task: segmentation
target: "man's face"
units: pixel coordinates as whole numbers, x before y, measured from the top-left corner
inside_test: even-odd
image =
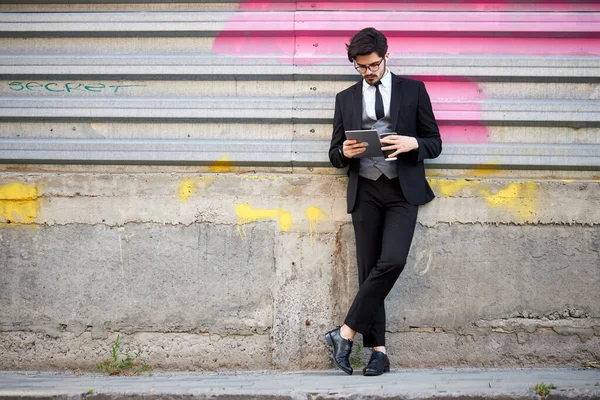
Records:
[[[355,62],[355,66],[360,68],[359,72],[367,82],[372,85],[379,81],[385,72],[387,61],[389,57],[389,52],[383,58],[378,55],[376,51],[367,55],[361,55],[356,57]],[[371,71],[375,69],[377,71]],[[380,65],[377,67],[378,63]],[[367,68],[364,67],[371,67]]]

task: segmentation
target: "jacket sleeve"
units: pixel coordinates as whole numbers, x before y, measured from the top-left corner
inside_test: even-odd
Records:
[[[417,133],[416,137],[419,147],[416,156],[417,162],[427,159],[435,158],[439,156],[442,150],[442,143],[438,126],[433,113],[430,99],[423,82],[419,82],[417,114]]]
[[[343,119],[341,109],[341,98],[340,93],[337,93],[335,101],[335,108],[333,122],[333,130],[331,142],[329,150],[329,158],[332,165],[337,168],[345,168],[349,163],[350,159],[346,157],[342,153],[343,142],[346,140],[345,131],[343,124]]]

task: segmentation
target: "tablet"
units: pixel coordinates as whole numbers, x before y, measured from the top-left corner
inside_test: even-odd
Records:
[[[364,142],[368,143],[365,152],[358,155],[354,156],[355,158],[370,157],[383,157],[384,155],[381,149],[382,145],[380,141],[379,135],[376,130],[352,130],[348,131],[345,131],[346,139],[354,139],[358,142]]]

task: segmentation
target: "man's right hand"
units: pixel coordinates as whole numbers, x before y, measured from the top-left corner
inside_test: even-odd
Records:
[[[366,151],[366,147],[364,142],[358,142],[354,139],[348,139],[343,142],[342,150],[344,157],[351,158]]]

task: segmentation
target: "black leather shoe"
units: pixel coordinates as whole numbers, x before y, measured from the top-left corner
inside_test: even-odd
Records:
[[[387,355],[379,351],[373,351],[368,364],[363,370],[363,375],[368,376],[377,376],[390,371],[390,366],[389,359]]]
[[[343,338],[340,334],[340,327],[329,332],[324,336],[327,342],[332,348],[332,353],[333,359],[336,365],[347,374],[352,375],[353,369],[350,364],[349,359],[352,350],[353,342]]]

